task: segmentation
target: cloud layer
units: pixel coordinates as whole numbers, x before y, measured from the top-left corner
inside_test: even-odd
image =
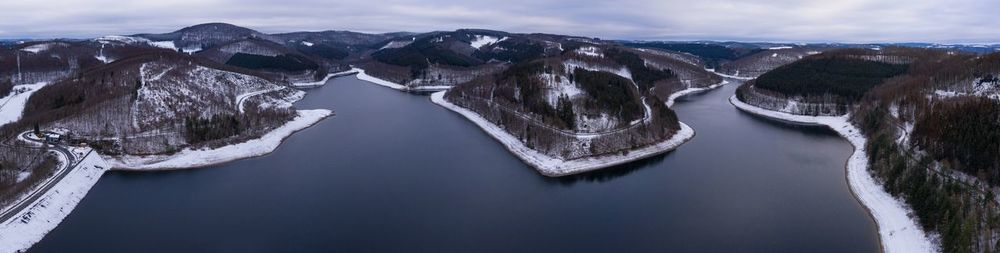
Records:
[[[168,32],[190,25],[208,22],[227,22],[268,32],[283,32],[305,30],[347,30],[373,32],[454,30],[460,28],[481,28],[520,32],[540,32],[597,37],[608,39],[783,41],[808,42],[1000,42],[1000,20],[994,16],[1000,9],[1000,3],[993,0],[720,0],[711,1],[645,0],[600,1],[504,0],[469,1],[465,0],[368,0],[364,1],[282,0],[182,0],[160,1],[74,0],[6,0],[0,3],[0,38],[46,38],[61,37],[86,38],[114,34],[128,34],[146,32]]]

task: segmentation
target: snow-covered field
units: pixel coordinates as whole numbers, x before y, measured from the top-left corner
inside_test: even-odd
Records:
[[[856,149],[846,163],[847,171],[847,178],[852,191],[858,199],[866,208],[877,224],[884,252],[895,253],[937,252],[937,248],[933,245],[919,225],[912,217],[909,209],[903,201],[895,198],[883,190],[882,186],[871,176],[867,168],[868,160],[865,150],[866,139],[856,127],[849,122],[849,116],[805,116],[767,110],[744,103],[732,96],[729,101],[739,109],[760,116],[787,122],[799,124],[827,126],[849,141]]]
[[[25,250],[42,239],[46,234],[57,226],[74,208],[110,166],[95,152],[91,152],[79,164],[60,181],[29,207],[23,210],[11,219],[0,225],[0,252],[20,252]]]
[[[34,92],[48,84],[45,82],[40,83],[20,85],[14,86],[11,95],[0,99],[0,126],[2,126],[20,119],[25,106],[28,99]]]
[[[695,134],[694,130],[685,124],[681,123],[681,129],[671,138],[662,142],[631,151],[626,155],[611,154],[570,160],[563,160],[546,155],[525,146],[517,137],[513,136],[498,126],[486,120],[476,113],[446,101],[444,95],[446,91],[431,94],[431,99],[434,103],[460,114],[473,122],[502,144],[517,157],[538,170],[543,175],[554,177],[581,173],[627,163],[671,151],[692,138]]]
[[[114,169],[131,170],[158,170],[181,169],[203,167],[231,161],[265,155],[274,151],[282,142],[286,138],[296,132],[304,129],[331,115],[332,111],[324,109],[298,110],[299,115],[291,121],[259,138],[236,144],[229,145],[214,149],[185,149],[173,155],[141,156],[132,156],[108,157],[108,162]]]

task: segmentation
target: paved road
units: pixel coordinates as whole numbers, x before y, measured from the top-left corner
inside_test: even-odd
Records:
[[[55,176],[45,182],[39,187],[38,187],[25,198],[14,204],[13,207],[0,214],[0,223],[5,223],[26,208],[30,206],[59,182],[75,168],[75,165],[80,161],[74,161],[74,157],[70,151],[63,146],[57,145],[51,145],[51,149],[61,154],[65,157],[67,162],[60,171],[57,172]],[[27,140],[39,143],[43,143],[43,141],[31,139],[26,137]],[[27,136],[26,135],[31,133],[27,132],[21,135]],[[10,144],[2,144],[6,146]]]

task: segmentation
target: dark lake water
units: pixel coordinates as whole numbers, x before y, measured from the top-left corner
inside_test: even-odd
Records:
[[[789,126],[760,119],[738,111],[727,102],[736,85],[682,98],[675,107],[681,119],[697,131],[697,137],[673,152],[648,160],[598,172],[565,178],[547,178],[525,165],[469,121],[430,102],[427,96],[407,94],[344,76],[312,91],[296,107],[334,109],[337,115],[292,136],[274,154],[203,169],[152,173],[116,172],[106,173],[75,210],[31,251],[37,252],[523,252],[878,252],[875,225],[849,191],[843,166],[852,149],[850,144],[824,128]]]

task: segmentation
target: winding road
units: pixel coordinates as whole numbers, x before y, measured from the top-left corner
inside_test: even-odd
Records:
[[[55,175],[38,187],[37,187],[26,197],[13,204],[12,207],[0,213],[0,223],[5,223],[25,209],[30,206],[57,184],[76,167],[79,161],[75,161],[75,158],[69,150],[65,146],[57,145],[50,145],[51,149],[63,155],[66,162],[62,168]],[[22,134],[22,139],[42,144],[45,144],[43,140],[29,138],[30,131]],[[11,146],[10,144],[5,143],[0,145]],[[47,149],[43,147],[38,147],[38,149]],[[84,157],[90,154],[90,150]]]

